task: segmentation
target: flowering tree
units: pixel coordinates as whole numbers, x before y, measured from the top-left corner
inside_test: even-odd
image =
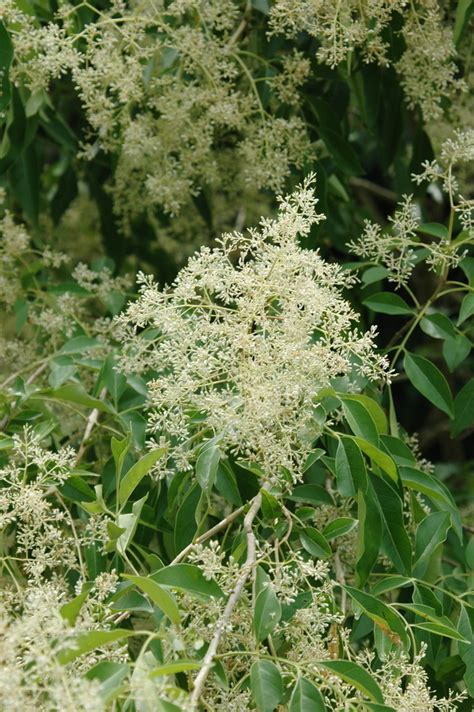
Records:
[[[0,107],[3,121],[0,151],[0,297],[4,314],[0,345],[0,708],[5,710],[167,712],[191,710],[455,712],[470,709],[474,695],[472,568],[474,561],[468,475],[472,460],[467,437],[474,426],[472,347],[474,304],[472,162],[474,132],[469,126],[469,23],[474,3],[409,0],[362,2],[195,0],[45,2],[2,1],[0,5]]]

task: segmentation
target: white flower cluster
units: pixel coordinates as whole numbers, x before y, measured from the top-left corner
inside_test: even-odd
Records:
[[[294,481],[301,477],[301,467],[322,427],[315,416],[319,394],[336,377],[359,373],[372,380],[384,376],[385,360],[374,351],[374,331],[362,333],[353,326],[358,317],[340,291],[354,282],[353,277],[339,266],[325,262],[316,251],[302,249],[298,243],[323,216],[316,213],[313,190],[314,176],[310,176],[291,196],[281,199],[277,219],[262,219],[260,229],[251,229],[246,236],[238,233],[223,235],[218,249],[203,248],[179,274],[171,289],[160,290],[150,277],[140,276],[140,296],[119,318],[125,350],[121,366],[128,371],[154,372],[155,378],[149,383],[150,405],[148,420],[151,431],[170,440],[170,453],[178,467],[186,467],[193,456],[193,439],[218,436],[221,448],[260,464],[266,475],[276,477],[286,467]]]
[[[245,5],[229,0],[221,0],[139,3],[132,1],[113,4],[108,10],[86,5],[93,19],[77,32],[81,5],[62,4],[54,18],[38,27],[34,19],[11,8],[5,14],[15,48],[15,62],[11,72],[16,82],[25,83],[34,92],[41,92],[57,77],[70,73],[90,125],[90,140],[83,147],[83,157],[92,158],[101,150],[113,153],[118,159],[112,187],[116,210],[127,228],[130,219],[148,209],[160,208],[173,216],[199,192],[203,184],[232,195],[265,187],[280,191],[292,166],[302,167],[311,150],[304,122],[289,108],[298,104],[298,92],[308,73],[307,61],[297,56],[272,68],[277,80],[271,106],[264,107],[255,80],[262,67],[246,50],[240,51],[241,30],[246,26]],[[287,106],[283,114],[276,111],[283,101]]]
[[[271,33],[282,33],[291,37],[304,30],[320,42],[316,55],[320,61],[334,68],[356,50],[360,50],[365,62],[376,62],[384,67],[390,64],[387,41],[384,34],[396,14],[404,20],[399,32],[406,47],[395,64],[410,107],[421,107],[425,119],[432,119],[441,116],[443,99],[452,96],[456,90],[464,89],[464,83],[457,78],[456,53],[451,29],[445,25],[440,4],[437,0],[341,0],[334,2],[323,0],[274,0],[270,12]]]
[[[418,184],[425,182],[441,184],[442,189],[448,194],[453,218],[455,213],[459,216],[459,221],[467,234],[452,242],[451,235],[428,238],[421,228],[419,212],[412,196],[405,196],[393,216],[389,218],[391,228],[384,230],[379,224],[366,220],[363,233],[358,240],[350,242],[349,246],[355,254],[385,266],[389,273],[388,279],[395,283],[398,287],[407,283],[418,261],[418,255],[422,249],[426,255],[425,262],[432,270],[455,268],[465,256],[466,244],[472,241],[474,225],[474,199],[462,196],[455,172],[459,165],[471,163],[474,156],[474,131],[456,131],[454,138],[446,140],[443,145],[439,161],[425,162],[423,166],[424,170],[420,175],[413,175],[414,181]]]

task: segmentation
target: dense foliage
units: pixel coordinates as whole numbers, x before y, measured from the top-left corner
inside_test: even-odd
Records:
[[[130,0],[0,0],[0,469],[0,710],[165,712],[197,710],[433,712],[471,709],[474,696],[474,532],[471,479],[474,414],[474,235],[471,0]]]

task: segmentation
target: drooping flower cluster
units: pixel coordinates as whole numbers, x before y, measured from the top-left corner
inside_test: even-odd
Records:
[[[464,83],[457,78],[456,53],[451,29],[445,26],[439,2],[435,0],[419,0],[412,2],[405,0],[343,0],[339,2],[327,2],[323,0],[274,0],[270,10],[270,24],[272,33],[282,33],[291,37],[304,30],[320,42],[316,55],[320,61],[333,67],[345,60],[355,50],[360,50],[365,61],[387,66],[392,62],[387,39],[387,30],[396,15],[402,20],[401,28],[396,31],[403,39],[405,48],[400,57],[394,64],[400,76],[409,107],[421,107],[425,119],[432,119],[441,115],[443,98],[452,96],[455,91],[464,88]]]
[[[340,291],[353,283],[353,277],[337,265],[324,262],[317,252],[300,248],[297,236],[307,237],[312,225],[324,218],[315,211],[316,200],[312,190],[314,177],[310,177],[291,196],[281,199],[277,219],[262,220],[260,229],[251,229],[246,236],[239,233],[224,235],[217,249],[203,248],[180,273],[171,289],[160,290],[150,277],[140,276],[140,297],[120,318],[127,355],[122,361],[123,369],[155,372],[155,378],[149,383],[150,397],[149,425],[155,434],[170,441],[172,457],[184,468],[192,455],[193,437],[199,432],[218,438],[223,448],[260,464],[267,475],[275,476],[285,467],[296,481],[300,476],[301,467],[321,427],[316,414],[319,393],[337,377],[359,373],[370,379],[381,377],[386,363],[374,352],[374,332],[360,333],[354,326],[357,316]]]
[[[264,107],[255,79],[262,66],[252,60],[251,53],[240,51],[239,39],[246,26],[245,6],[230,0],[156,2],[144,5],[133,1],[113,3],[106,11],[87,3],[61,5],[52,20],[38,27],[33,18],[15,8],[5,11],[15,48],[15,64],[11,72],[16,82],[25,84],[39,96],[54,80],[70,73],[90,125],[89,140],[83,145],[82,156],[92,160],[101,150],[116,155],[117,163],[112,186],[116,210],[127,228],[129,219],[156,207],[173,216],[206,185],[230,195],[266,187],[279,192],[292,166],[301,167],[312,151],[304,122],[290,106],[298,105],[298,92],[308,73],[307,62],[296,56],[281,67],[278,61],[272,71],[277,80],[271,106]],[[86,6],[91,21],[82,26],[81,6]]]

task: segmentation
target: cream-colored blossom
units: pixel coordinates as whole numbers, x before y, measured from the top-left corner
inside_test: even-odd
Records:
[[[297,239],[308,235],[312,225],[324,218],[315,211],[316,202],[312,190],[312,176],[289,197],[281,199],[277,219],[262,219],[260,229],[251,229],[246,236],[236,233],[223,236],[217,249],[203,248],[179,274],[171,289],[160,290],[150,277],[139,275],[140,296],[120,318],[126,355],[122,359],[123,369],[157,372],[150,384],[149,428],[159,437],[164,435],[171,442],[170,455],[180,461],[194,457],[193,440],[198,431],[215,438],[221,448],[259,463],[266,474],[275,477],[286,468],[294,481],[301,477],[301,467],[322,427],[314,416],[319,392],[330,384],[332,378],[357,371],[370,379],[382,376],[386,362],[374,350],[373,332],[361,333],[353,326],[358,317],[341,294],[341,288],[352,285],[353,277],[337,265],[324,262],[316,251],[301,249]]]

